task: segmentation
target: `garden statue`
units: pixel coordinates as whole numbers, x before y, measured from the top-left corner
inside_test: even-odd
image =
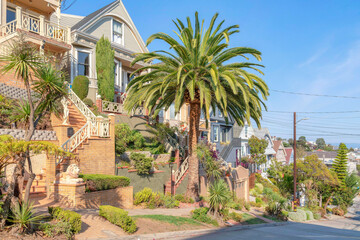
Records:
[[[75,184],[82,183],[84,182],[82,178],[79,178],[79,174],[80,170],[78,166],[76,164],[72,164],[67,168],[66,172],[59,173],[57,176],[57,183],[68,184]]]
[[[61,102],[63,106],[63,123],[61,124],[65,125],[68,125],[69,123],[68,124],[69,111],[68,107],[69,101],[64,97],[61,101]]]

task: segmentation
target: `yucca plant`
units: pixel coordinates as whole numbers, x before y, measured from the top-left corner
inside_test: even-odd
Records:
[[[217,180],[210,186],[209,191],[209,200],[210,210],[215,216],[219,216],[221,209],[226,208],[226,207],[229,202],[231,198],[231,193],[227,185],[223,179],[219,179],[221,180]]]
[[[200,22],[196,11],[194,25],[188,17],[185,23],[178,19],[174,23],[178,31],[176,33],[178,40],[165,33],[158,33],[151,35],[147,41],[147,45],[156,40],[160,40],[169,46],[170,51],[159,51],[138,54],[132,64],[143,62],[148,63],[155,62],[137,70],[132,74],[136,77],[130,81],[127,90],[128,94],[125,104],[126,111],[130,112],[143,105],[154,119],[162,109],[168,110],[173,103],[177,114],[184,105],[189,106],[189,178],[186,195],[198,199],[199,181],[199,162],[196,154],[196,150],[199,137],[199,128],[201,112],[208,121],[210,109],[219,109],[227,121],[230,118],[237,122],[240,126],[253,119],[259,126],[263,108],[266,108],[263,101],[268,95],[268,88],[266,83],[255,74],[262,73],[259,69],[262,65],[250,62],[248,56],[254,57],[257,61],[261,61],[261,52],[255,49],[246,47],[239,47],[229,48],[229,40],[232,35],[239,32],[238,25],[223,27],[224,20],[216,25],[218,14],[214,15],[207,29],[204,25],[204,20]]]
[[[36,216],[33,211],[33,207],[31,203],[27,202],[22,202],[24,203],[16,203],[14,207],[12,209],[12,214],[9,220],[11,222],[18,228],[20,232],[24,232],[29,230],[31,229],[31,225],[36,224],[42,219],[43,219],[43,215],[38,215]]]

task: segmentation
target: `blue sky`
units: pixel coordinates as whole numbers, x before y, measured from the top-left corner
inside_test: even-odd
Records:
[[[219,19],[226,19],[225,25],[240,24],[240,33],[233,36],[230,40],[231,46],[244,46],[256,48],[262,52],[263,56],[262,64],[266,65],[264,78],[270,89],[297,92],[320,94],[342,95],[360,97],[360,1],[355,0],[337,1],[327,0],[319,1],[301,0],[297,1],[263,0],[183,0],[179,1],[161,0],[146,1],[142,0],[123,0],[124,4],[132,18],[144,41],[152,34],[158,32],[172,33],[175,28],[171,20],[177,18],[183,19],[187,16],[193,17],[195,11],[208,22],[216,11],[220,14]],[[298,136],[305,135],[310,141],[322,136],[329,142],[360,143],[360,112],[356,113],[330,114],[298,114],[299,118],[308,117],[309,119],[298,124]],[[316,97],[292,95],[270,91],[270,96],[266,104],[269,111],[332,112],[360,110],[360,99],[351,99]],[[273,135],[288,138],[292,136],[292,113],[284,113],[266,112],[264,116],[263,127],[268,127]],[[85,15],[113,1],[109,0],[98,1],[78,0],[66,13],[81,15]],[[165,48],[160,42],[155,42],[148,47],[150,51]]]

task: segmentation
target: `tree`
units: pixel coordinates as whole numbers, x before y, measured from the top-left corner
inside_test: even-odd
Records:
[[[88,94],[89,88],[89,81],[88,77],[79,75],[81,76],[76,76],[74,80],[72,85],[72,89],[78,97],[82,100],[86,98]]]
[[[348,161],[347,154],[347,148],[345,144],[344,143],[340,143],[337,156],[334,161],[332,167],[333,170],[336,174],[338,178],[343,184],[345,183],[345,179],[347,175],[347,159]]]
[[[264,155],[265,151],[266,148],[268,144],[266,140],[264,139],[260,139],[255,136],[253,136],[249,139],[248,143],[250,148],[250,152],[252,160],[254,160],[257,165],[260,165],[266,163],[266,155]]]
[[[26,128],[25,141],[30,141],[39,122],[45,114],[52,113],[59,114],[59,100],[67,94],[64,82],[64,77],[62,73],[51,66],[47,64],[47,60],[44,55],[40,55],[38,50],[26,41],[24,36],[20,35],[19,39],[13,41],[8,48],[8,54],[0,58],[4,64],[1,69],[1,73],[13,72],[18,79],[24,83],[27,95],[27,99],[25,105],[28,109],[25,111],[20,111],[26,122]],[[24,180],[25,162],[28,162],[30,177],[26,186],[24,200],[28,200],[31,185],[35,175],[32,171],[30,155],[29,149],[23,151],[17,161],[13,176],[13,180],[14,184],[10,185],[6,198],[4,207],[4,211],[8,211],[10,207],[10,201],[15,202],[22,199],[22,192]],[[36,96],[31,96],[33,91]]]
[[[325,140],[323,138],[320,138],[316,139],[316,142],[318,149],[324,149],[326,146]]]
[[[349,152],[354,152],[354,149],[351,147],[350,146]]]
[[[306,153],[306,152],[303,146],[299,145],[301,146],[297,146],[296,150],[296,154],[297,158],[301,158],[305,157]]]
[[[236,57],[242,57],[248,60],[247,55],[252,56],[261,61],[261,53],[255,49],[244,47],[229,48],[229,37],[238,32],[238,25],[222,28],[223,20],[219,25],[215,25],[218,14],[215,14],[210,23],[209,27],[205,30],[204,21],[200,23],[196,12],[194,27],[188,16],[186,25],[180,20],[174,21],[177,28],[179,41],[165,33],[156,33],[149,37],[147,45],[156,40],[164,41],[172,51],[159,51],[138,54],[132,64],[133,65],[139,62],[149,63],[156,60],[157,64],[147,65],[132,73],[135,77],[129,84],[127,90],[128,95],[125,104],[125,109],[129,112],[142,105],[155,118],[161,110],[169,108],[174,103],[176,114],[180,112],[181,107],[185,105],[189,107],[189,178],[186,195],[197,199],[199,186],[199,161],[196,152],[199,136],[200,115],[202,111],[208,122],[210,109],[219,109],[227,121],[230,117],[241,126],[252,118],[259,127],[263,108],[266,108],[263,101],[268,95],[268,88],[265,82],[252,71],[262,74],[259,69],[262,65],[249,62],[234,62]]]
[[[15,140],[12,136],[4,135],[0,135],[0,172],[7,164],[16,164],[16,168],[19,168],[18,164],[22,164],[24,154],[31,151],[33,153],[40,153],[45,151],[47,155],[62,156],[70,157],[73,155],[64,151],[53,143],[42,141],[33,141]],[[16,182],[17,178],[13,177],[9,182],[9,186],[7,192],[7,196],[14,196],[17,191],[21,195],[23,191]],[[10,208],[9,207],[11,203],[19,203],[19,202],[10,197],[6,197],[2,214],[3,218],[3,222],[0,223],[3,225],[9,213]],[[29,168],[31,168],[31,160],[30,162]],[[22,202],[28,202],[27,200]]]
[[[289,143],[292,148],[294,143],[294,142],[292,138],[289,138],[288,140],[288,144]]]
[[[111,47],[111,44],[107,37],[102,36],[96,45],[96,67],[98,83],[98,87],[99,93],[103,100],[114,101],[114,95],[115,91],[114,84],[114,67],[115,69],[114,60],[114,51]]]

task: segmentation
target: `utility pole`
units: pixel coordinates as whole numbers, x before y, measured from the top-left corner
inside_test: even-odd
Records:
[[[294,188],[293,205],[293,210],[297,209],[296,208],[295,206],[297,202],[296,196],[297,188],[297,183],[296,176],[297,178],[296,159],[296,112],[294,112],[294,128],[293,132],[294,136],[293,143],[294,155],[293,170]]]

